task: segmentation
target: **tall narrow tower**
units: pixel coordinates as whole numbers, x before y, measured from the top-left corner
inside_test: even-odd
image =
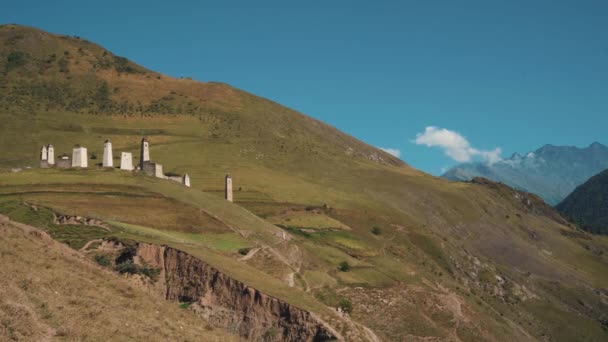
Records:
[[[75,145],[73,149],[72,160],[72,167],[88,168],[88,159],[87,148],[83,147],[79,145]]]
[[[113,161],[112,144],[109,139],[104,142],[104,148],[102,166],[105,167],[113,167]]]
[[[52,144],[48,144],[50,145],[47,145],[47,156],[48,164],[50,165],[55,165],[54,148]]]
[[[145,162],[150,161],[149,144],[148,140],[144,137],[141,141],[140,160],[140,169],[143,170]]]
[[[41,151],[41,155],[40,160],[43,161],[47,161],[48,159],[48,153],[47,146],[45,145],[43,145]]]
[[[225,180],[225,199],[228,201],[233,202],[232,180],[232,179],[230,175],[226,175]]]

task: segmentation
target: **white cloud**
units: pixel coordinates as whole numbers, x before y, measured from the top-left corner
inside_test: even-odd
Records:
[[[382,150],[398,158],[400,158],[401,154],[401,152],[399,149],[389,148],[388,148],[378,147]]]
[[[500,156],[503,151],[499,148],[489,151],[479,150],[473,147],[466,138],[457,132],[442,128],[432,126],[428,126],[423,133],[417,133],[415,143],[419,145],[424,145],[428,147],[438,147],[442,149],[447,156],[458,162],[468,162],[477,156],[487,163],[492,164],[502,160]]]

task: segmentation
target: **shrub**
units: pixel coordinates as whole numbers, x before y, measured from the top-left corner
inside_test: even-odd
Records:
[[[243,255],[247,255],[249,253],[250,249],[251,248],[242,248],[238,250],[239,254]]]
[[[111,261],[110,260],[106,255],[98,254],[97,253],[94,258],[97,264],[101,265],[102,266],[107,267],[111,265]]]
[[[156,280],[158,277],[160,273],[160,269],[152,267],[144,266],[145,267],[140,267],[140,269],[141,273],[151,279]]]
[[[91,156],[91,158],[89,159],[96,160],[97,158],[97,157],[96,153],[92,153]]]
[[[128,59],[118,56],[114,56],[114,63],[115,69],[117,72],[132,73],[139,73],[136,69],[132,67]]]
[[[380,228],[375,226],[371,229],[372,234],[377,235],[381,235],[382,232]]]
[[[264,333],[262,337],[262,341],[274,341],[278,340],[279,336],[280,336],[280,332],[278,328],[274,326],[272,326]]]
[[[352,302],[348,299],[345,298],[341,299],[338,306],[341,310],[341,311],[346,313],[351,314],[353,310]]]
[[[349,263],[345,261],[344,261],[339,264],[338,269],[343,272],[347,272],[349,271],[351,267]]]
[[[27,56],[24,52],[18,51],[14,51],[16,52],[11,52],[7,57],[7,62],[5,66],[7,72],[13,69],[23,65],[26,64],[27,60]]]
[[[155,281],[160,273],[160,269],[144,265],[142,266],[135,264],[130,260],[119,263],[116,266],[116,271],[122,274],[140,274],[146,276]]]
[[[136,265],[131,261],[126,261],[116,265],[116,271],[122,274],[140,274],[139,269],[137,265]]]
[[[63,57],[58,61],[59,69],[59,71],[63,73],[68,73],[69,71],[69,63],[67,59]]]

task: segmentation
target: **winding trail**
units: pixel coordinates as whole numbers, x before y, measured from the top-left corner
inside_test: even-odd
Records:
[[[95,239],[87,242],[83,247],[78,250],[80,252],[85,252],[90,245],[96,242],[103,242],[103,239]]]
[[[259,248],[254,248],[250,250],[249,251],[246,255],[240,258],[239,261],[246,261],[252,258],[256,253],[262,249],[262,248],[257,247]]]

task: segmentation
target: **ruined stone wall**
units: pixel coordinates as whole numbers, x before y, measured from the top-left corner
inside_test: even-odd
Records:
[[[144,164],[143,162],[143,167],[142,169],[145,174],[149,176],[155,176],[156,168],[156,164],[152,162],[148,161],[147,160]]]
[[[72,167],[72,163],[71,158],[67,157],[69,158],[61,158],[57,159],[57,161],[56,166],[59,168],[68,168]]]

